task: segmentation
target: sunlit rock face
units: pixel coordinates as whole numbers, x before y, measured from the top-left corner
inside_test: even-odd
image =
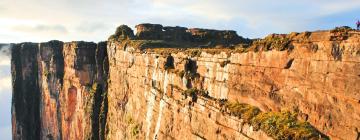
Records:
[[[291,111],[297,113],[297,119],[308,122],[331,139],[359,139],[360,126],[360,32],[345,28],[339,28],[334,30],[286,34],[282,35],[274,34],[260,40],[251,40],[242,38],[232,31],[222,31],[202,29],[189,29],[182,27],[166,27],[156,24],[139,24],[136,36],[130,28],[124,25],[119,27],[114,35],[106,42],[99,43],[81,42],[64,43],[59,41],[52,41],[45,43],[31,43],[13,44],[12,51],[13,99],[12,109],[13,139],[19,139],[260,139],[275,139],[266,131],[259,129],[241,117],[228,112],[221,103],[224,101],[245,103],[258,108],[263,112]],[[189,89],[197,89],[207,92],[206,96],[189,97],[186,93]],[[225,46],[218,49],[218,45]]]
[[[251,126],[243,123],[241,119],[229,115],[223,114],[212,101],[206,99],[200,98],[195,102],[188,98],[184,99],[182,92],[188,88],[203,88],[209,92],[210,96],[221,99],[228,98],[229,89],[226,84],[229,77],[228,66],[222,67],[218,63],[227,59],[225,54],[211,55],[196,58],[192,58],[191,61],[196,62],[194,71],[203,77],[195,80],[189,80],[184,77],[179,76],[178,72],[185,69],[188,55],[181,53],[162,56],[158,54],[150,53],[145,54],[135,51],[130,45],[125,51],[116,42],[108,43],[109,66],[108,101],[109,103],[107,125],[109,129],[108,138],[111,139],[181,139],[185,138],[192,139],[247,139],[251,138],[256,139],[271,139],[261,131],[253,131]],[[173,57],[174,70],[166,70],[165,65],[169,59],[167,57]],[[134,134],[133,131],[139,131]]]

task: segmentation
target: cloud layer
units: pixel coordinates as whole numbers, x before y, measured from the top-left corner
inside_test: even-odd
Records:
[[[349,11],[360,11],[360,0],[319,0],[315,1],[307,0],[300,1],[296,0],[254,0],[250,1],[240,0],[181,0],[106,0],[102,1],[94,0],[57,0],[53,1],[43,0],[1,0],[0,5],[0,42],[43,41],[57,39],[66,41],[77,40],[88,40],[97,41],[104,40],[114,31],[115,27],[121,24],[127,24],[134,28],[135,24],[144,22],[159,23],[166,25],[177,25],[193,27],[201,27],[221,29],[232,29],[237,30],[240,35],[247,37],[262,37],[267,34],[275,32],[280,33],[309,30],[334,28],[334,26],[347,25],[351,26],[357,18],[356,15],[348,16]]]

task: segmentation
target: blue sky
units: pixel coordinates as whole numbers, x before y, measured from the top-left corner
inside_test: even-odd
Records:
[[[288,33],[294,31],[298,32],[328,29],[345,25],[354,27],[356,20],[360,19],[360,0],[246,0],[138,0],[0,0],[0,43],[15,43],[28,41],[37,42],[49,41],[55,39],[65,41],[81,40],[90,41],[99,41],[106,40],[109,35],[113,33],[116,27],[122,24],[126,24],[133,28],[137,23],[156,23],[173,26],[197,27],[219,29],[229,29],[236,30],[239,35],[250,38],[260,38],[272,33]],[[10,114],[11,92],[10,61],[9,57],[0,53],[0,112],[1,116],[0,127],[0,131],[1,139],[11,139],[11,125]]]

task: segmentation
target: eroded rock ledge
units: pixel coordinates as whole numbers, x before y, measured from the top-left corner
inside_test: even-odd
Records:
[[[360,135],[360,32],[344,27],[328,31],[323,31],[283,34],[273,34],[263,39],[253,40],[243,38],[232,31],[223,31],[203,29],[190,29],[183,27],[164,27],[158,24],[141,24],[136,26],[137,30],[136,34],[126,25],[120,26],[107,42],[96,43],[86,42],[68,42],[52,41],[45,43],[30,43],[12,44],[13,106],[12,112],[13,120],[13,139],[184,139],[328,139],[358,139]]]

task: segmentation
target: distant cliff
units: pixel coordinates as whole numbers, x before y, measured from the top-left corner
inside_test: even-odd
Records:
[[[69,42],[53,41],[42,43],[28,43],[12,44],[12,64],[13,92],[12,111],[13,139],[218,139],[360,139],[360,32],[345,27],[324,31],[283,34],[272,34],[263,39],[253,40],[238,36],[235,31],[228,30],[190,29],[183,27],[164,27],[158,24],[141,24],[136,26],[137,30],[136,34],[126,25],[119,26],[114,34],[105,42],[96,43],[88,42]]]

